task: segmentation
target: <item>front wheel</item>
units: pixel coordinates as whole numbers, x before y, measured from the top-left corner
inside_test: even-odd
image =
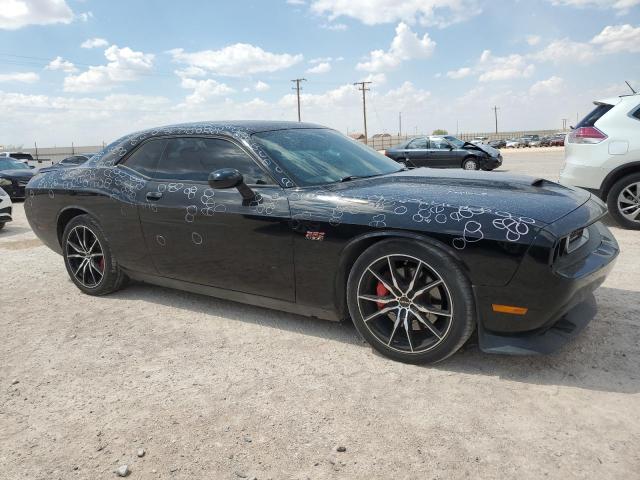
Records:
[[[66,269],[71,279],[78,288],[86,294],[99,296],[108,294],[118,290],[123,286],[127,278],[119,266],[109,246],[101,227],[95,219],[89,215],[79,215],[71,220],[65,228],[62,239],[62,248]]]
[[[607,196],[607,203],[609,211],[613,218],[623,227],[629,229],[640,230],[640,173],[636,173],[624,177],[614,184]]]
[[[454,353],[467,341],[475,326],[475,307],[470,283],[454,259],[438,248],[421,242],[396,239],[376,243],[364,252],[355,263],[350,273],[347,286],[347,301],[350,314],[355,326],[364,339],[374,348],[386,356],[407,363],[431,363],[441,361]]]
[[[477,160],[474,158],[469,158],[465,159],[461,167],[465,170],[478,170],[479,166]]]
[[[5,222],[0,222],[0,230],[2,230],[4,228],[5,224]]]

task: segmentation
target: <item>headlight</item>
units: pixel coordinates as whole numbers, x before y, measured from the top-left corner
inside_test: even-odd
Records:
[[[7,186],[12,184],[12,181],[8,179],[4,178],[0,178],[0,186]]]

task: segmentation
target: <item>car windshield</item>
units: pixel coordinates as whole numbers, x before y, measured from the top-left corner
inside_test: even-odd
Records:
[[[14,160],[10,158],[0,158],[0,170],[23,170],[28,168],[24,163]]]
[[[258,133],[253,136],[271,158],[277,162],[293,179],[300,186],[319,185],[398,172],[403,169],[398,163],[378,153],[374,150],[333,130],[327,129],[292,129]]]
[[[445,136],[444,138],[457,148],[461,148],[464,144],[465,142],[453,136]]]

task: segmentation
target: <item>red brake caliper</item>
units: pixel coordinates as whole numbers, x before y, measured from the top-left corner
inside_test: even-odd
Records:
[[[376,292],[377,296],[386,296],[389,292],[389,290],[385,287],[383,283],[379,281],[377,284],[376,288]],[[384,308],[385,304],[384,303],[376,302],[378,309],[380,309]]]
[[[98,263],[98,265],[101,271],[104,272],[104,264],[105,266],[104,258],[101,258]]]

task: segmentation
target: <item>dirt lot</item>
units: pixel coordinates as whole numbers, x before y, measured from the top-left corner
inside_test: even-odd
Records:
[[[86,479],[115,478],[114,469],[128,463],[132,478],[284,479],[361,478],[451,479],[456,478],[637,478],[640,470],[640,233],[613,228],[623,250],[613,273],[598,293],[599,314],[578,340],[553,357],[489,357],[472,345],[435,367],[408,366],[380,357],[361,341],[350,324],[335,324],[146,285],[134,285],[112,296],[97,299],[81,294],[68,279],[61,258],[40,244],[28,227],[21,204],[15,206],[15,220],[0,235],[0,479]],[[504,169],[557,179],[562,157],[561,148],[541,151],[506,151]],[[144,448],[145,456],[137,457],[137,449]]]

